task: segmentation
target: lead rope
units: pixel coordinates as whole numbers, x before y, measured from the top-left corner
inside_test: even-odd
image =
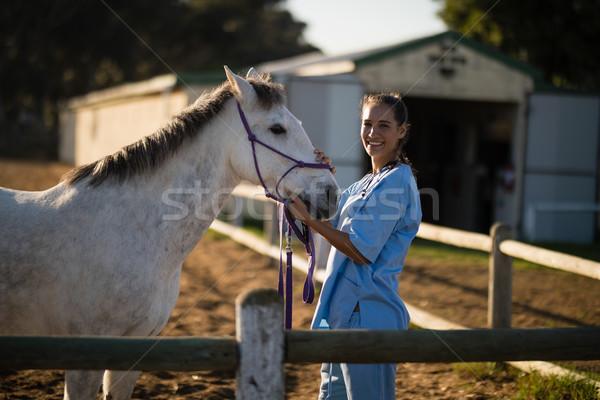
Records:
[[[284,308],[285,313],[284,324],[285,329],[291,329],[292,305],[292,254],[293,253],[292,246],[291,228],[288,225],[285,237],[286,237],[286,261],[285,278],[284,275],[283,262],[282,258],[283,240],[283,221],[285,217],[284,204],[278,202],[279,216],[280,251],[279,279],[278,280],[278,293],[284,300],[285,305]],[[285,281],[285,293],[284,290],[284,279]]]
[[[307,276],[304,283],[303,294],[303,302],[310,304],[313,302],[315,293],[313,277],[315,268],[314,245],[310,228],[303,223],[301,233],[288,211],[284,203],[279,203],[280,256],[280,261],[278,291],[280,295],[284,298],[285,308],[285,318],[284,323],[285,329],[291,329],[292,323],[293,278],[293,269],[292,260],[293,256],[292,241],[292,231],[296,235],[305,248],[308,260],[308,267]],[[282,258],[282,253],[283,245],[282,241],[283,235],[283,221],[285,219],[287,224],[286,237],[286,258],[285,279]],[[284,279],[285,281],[285,292],[284,289]]]

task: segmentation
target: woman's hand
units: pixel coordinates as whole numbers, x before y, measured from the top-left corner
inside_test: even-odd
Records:
[[[322,150],[316,148],[314,151],[315,154],[317,154],[316,159],[316,161],[321,163],[322,164],[326,164],[330,166],[332,165],[332,163],[331,158],[326,156]],[[336,171],[335,167],[331,167],[331,171],[335,176],[335,171]]]
[[[297,220],[303,222],[311,221],[315,220],[308,210],[304,202],[298,197],[292,193],[288,191],[286,191],[289,198],[288,203],[287,201],[286,206],[292,217]],[[321,164],[325,164],[331,166],[331,158],[327,157],[321,149],[315,148],[314,152],[316,156],[315,160]],[[331,167],[332,174],[335,174],[335,167]]]
[[[286,204],[288,210],[293,218],[299,221],[304,222],[315,219],[312,215],[311,215],[303,201],[295,195],[288,192],[288,196],[290,196],[290,198]]]
[[[326,239],[331,245],[335,247],[345,255],[361,265],[371,263],[368,259],[360,253],[351,241],[348,233],[335,229],[329,221],[321,221],[314,218],[309,212],[304,202],[295,195],[287,191],[289,199],[285,205],[293,218],[302,222],[309,226],[312,230]]]

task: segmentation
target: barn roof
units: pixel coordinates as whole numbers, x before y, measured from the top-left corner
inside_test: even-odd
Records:
[[[267,62],[257,66],[260,70],[269,72],[275,75],[327,75],[353,72],[363,66],[414,51],[425,46],[435,43],[447,44],[449,47],[459,45],[467,47],[508,67],[517,70],[530,76],[536,80],[542,77],[541,72],[528,64],[514,59],[494,48],[483,44],[454,31],[448,31],[438,34],[408,41],[393,45],[340,55],[328,56],[321,53],[311,53],[286,59]]]

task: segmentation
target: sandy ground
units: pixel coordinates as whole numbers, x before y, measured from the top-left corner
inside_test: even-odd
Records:
[[[206,235],[184,263],[181,281],[181,294],[167,326],[161,334],[165,336],[206,336],[235,335],[235,297],[252,288],[264,287],[277,288],[277,271],[269,259],[229,240],[213,235]],[[513,327],[535,327],[600,325],[600,282],[570,274],[536,269],[515,271],[513,287]],[[485,327],[487,296],[487,269],[479,266],[454,265],[409,256],[401,281],[400,294],[406,301],[446,318],[471,327]],[[509,399],[517,393],[516,371],[501,370],[491,376],[470,364],[421,364],[406,363],[397,365],[397,399]],[[235,379],[233,373],[203,371],[181,372],[142,372],[133,395],[133,399],[235,399]],[[0,370],[0,399],[62,399],[63,371],[32,371]],[[24,190],[40,190],[53,186],[69,167],[61,164],[0,160],[0,186]],[[286,391],[288,399],[316,399],[319,381],[319,365],[315,364],[286,365]],[[315,306],[301,303],[301,287],[304,277],[299,273],[294,277],[296,282],[293,326],[297,329],[307,329]],[[577,363],[584,368],[600,371],[597,363]]]

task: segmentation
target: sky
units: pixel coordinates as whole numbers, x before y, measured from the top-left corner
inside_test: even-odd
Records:
[[[443,3],[432,0],[287,0],[284,5],[292,14],[296,20],[309,24],[304,32],[304,37],[308,42],[321,49],[325,54],[334,55],[370,49],[403,42],[412,39],[440,33],[448,29],[436,14]]]

